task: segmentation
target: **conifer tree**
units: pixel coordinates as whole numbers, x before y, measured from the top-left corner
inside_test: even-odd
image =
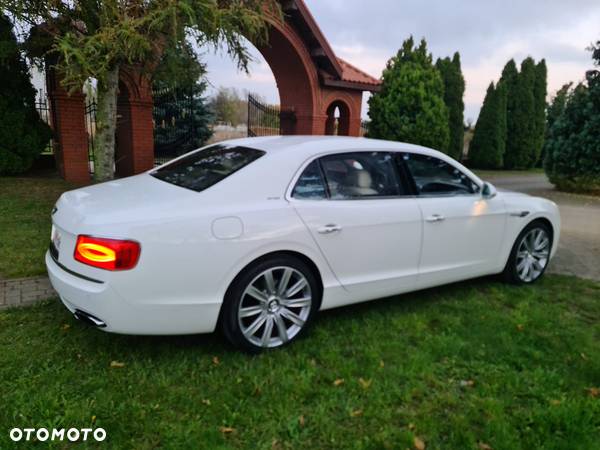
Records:
[[[43,150],[49,141],[51,136],[50,129],[40,118],[35,105],[36,91],[31,82],[27,65],[19,50],[11,22],[7,17],[0,15],[0,162],[0,174],[14,174],[21,173],[30,168],[33,162]]]
[[[514,131],[517,127],[515,121],[515,112],[517,107],[516,102],[516,96],[519,73],[515,61],[512,59],[508,61],[503,70],[499,83],[503,85],[506,92],[506,106],[507,104],[506,116],[507,124],[506,145],[504,157],[504,168],[511,168],[514,166],[513,161],[513,156],[516,151],[516,147],[514,139]]]
[[[427,50],[427,45],[424,38],[416,48],[411,37],[405,41],[397,54],[389,60],[383,72],[381,90],[369,98],[369,113],[370,121],[368,131],[370,137],[414,143],[446,151],[449,141],[448,110],[444,102],[444,85],[439,71],[433,66],[431,54]]]
[[[474,134],[469,151],[469,165],[476,168],[491,169],[499,169],[503,167],[503,160],[506,144],[506,86],[500,83],[495,87],[492,81],[488,88],[485,99],[476,124]]]
[[[444,84],[444,101],[449,112],[449,130],[450,136],[447,154],[456,159],[459,160],[462,154],[464,137],[464,104],[463,99],[465,88],[465,81],[461,70],[460,55],[456,51],[452,59],[448,57],[436,60],[436,68],[440,71]]]
[[[530,165],[540,165],[543,160],[542,154],[544,141],[546,132],[546,107],[547,85],[547,69],[545,60],[543,58],[535,67],[534,99],[535,117],[535,125],[536,143],[530,159]]]

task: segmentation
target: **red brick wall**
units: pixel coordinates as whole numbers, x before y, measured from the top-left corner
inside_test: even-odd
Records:
[[[54,129],[55,141],[54,149],[57,166],[62,177],[69,182],[80,184],[88,184],[90,181],[88,155],[88,137],[85,122],[85,96],[80,92],[69,94],[61,85],[57,75],[53,69],[48,69],[46,79],[52,114],[52,124]]]

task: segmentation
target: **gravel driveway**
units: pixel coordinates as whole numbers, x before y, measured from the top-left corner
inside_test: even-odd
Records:
[[[557,254],[548,267],[549,272],[573,275],[600,281],[600,198],[596,197],[564,193],[556,190],[543,173],[520,172],[511,172],[503,173],[482,171],[478,175],[494,184],[498,189],[516,191],[547,198],[555,202],[559,207],[562,225],[561,234]]]

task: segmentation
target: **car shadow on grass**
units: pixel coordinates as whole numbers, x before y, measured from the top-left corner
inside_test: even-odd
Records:
[[[298,346],[310,345],[318,341],[320,333],[333,328],[339,332],[373,318],[425,312],[438,306],[441,302],[454,301],[467,301],[465,293],[497,288],[503,286],[496,277],[484,277],[452,284],[345,306],[319,312],[307,333],[296,342],[281,351],[288,351]],[[127,335],[107,333],[77,320],[55,299],[44,303],[54,304],[52,317],[47,317],[45,321],[51,321],[65,333],[69,333],[82,349],[97,352],[100,347],[110,351],[118,351],[123,355],[145,354],[149,356],[160,357],[169,354],[184,353],[188,351],[200,352],[207,355],[223,355],[237,350],[227,342],[218,325],[215,332],[207,334],[149,336],[145,335]]]

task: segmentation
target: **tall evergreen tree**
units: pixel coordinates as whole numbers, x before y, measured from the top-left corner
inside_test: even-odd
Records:
[[[154,140],[158,149],[162,144],[177,140],[174,136],[182,138],[186,143],[178,149],[178,155],[203,146],[212,135],[212,131],[209,126],[213,119],[213,115],[209,109],[205,95],[207,84],[204,79],[206,71],[203,63],[198,60],[198,56],[188,41],[183,41],[166,49],[156,70],[153,77],[153,90],[161,92],[162,100],[160,107],[155,104],[154,113],[154,119],[157,125],[154,131]],[[182,107],[182,103],[187,104],[190,109]],[[191,116],[185,116],[191,110]]]
[[[499,84],[503,85],[506,92],[506,117],[507,125],[506,144],[504,158],[504,168],[511,168],[513,164],[512,161],[516,150],[516,146],[513,138],[515,128],[517,127],[515,121],[516,118],[515,113],[517,107],[516,102],[516,96],[519,73],[515,61],[511,58],[507,63],[503,69]]]
[[[508,112],[507,147],[505,155],[505,169],[524,169],[532,166],[535,162],[535,147],[537,143],[534,92],[536,70],[534,60],[528,57],[521,63],[521,72],[516,75],[513,83],[508,84]]]
[[[436,68],[440,71],[444,84],[444,101],[449,112],[449,144],[447,150],[447,154],[456,159],[459,160],[462,156],[464,136],[464,104],[463,99],[465,88],[465,81],[462,73],[459,53],[455,52],[452,59],[448,57],[436,60]]]
[[[539,165],[543,159],[542,154],[546,130],[546,107],[547,85],[547,69],[545,60],[543,58],[535,67],[534,97],[535,119],[535,126],[536,142],[532,153],[530,165]]]
[[[30,168],[33,162],[43,150],[49,141],[51,136],[50,129],[40,118],[36,110],[35,101],[36,91],[31,82],[28,68],[19,50],[11,22],[7,17],[0,15],[0,160],[0,174],[14,174],[21,173]]]
[[[469,150],[469,165],[476,168],[493,169],[498,169],[503,167],[503,160],[506,144],[506,104],[507,98],[505,85],[499,83],[495,88],[493,83],[490,83],[476,124],[473,138]]]
[[[411,37],[405,41],[397,54],[389,60],[383,72],[381,90],[369,98],[369,113],[370,121],[368,131],[370,137],[415,143],[445,151],[449,144],[448,110],[444,102],[444,85],[439,71],[433,66],[431,54],[427,50],[427,45],[424,38],[416,48]]]

